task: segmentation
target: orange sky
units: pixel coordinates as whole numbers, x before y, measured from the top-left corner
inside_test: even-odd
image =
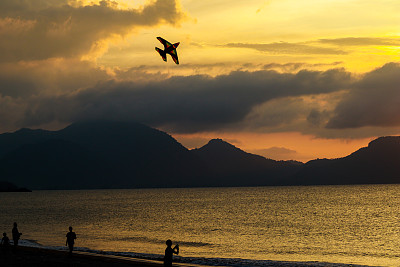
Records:
[[[22,127],[57,129],[78,120],[103,118],[122,120],[135,120],[166,131],[189,148],[204,145],[211,138],[222,138],[247,151],[275,159],[291,159],[306,161],[315,158],[329,158],[346,156],[378,136],[400,134],[400,27],[400,2],[396,0],[328,0],[324,1],[266,0],[233,1],[229,0],[152,0],[79,1],[73,0],[22,1],[4,0],[0,2],[0,47],[3,52],[0,57],[0,132],[14,131]],[[168,62],[163,62],[153,47],[163,47],[157,40],[158,35],[174,43],[179,42],[178,53],[180,64],[176,66],[168,55]]]
[[[188,148],[198,148],[207,143],[209,139],[220,138],[238,147],[247,152],[263,156],[269,158],[273,155],[273,159],[278,160],[297,160],[302,162],[306,162],[313,159],[322,158],[336,158],[346,156],[362,147],[366,147],[373,138],[366,138],[350,140],[351,139],[332,139],[316,138],[311,135],[304,135],[294,132],[269,134],[251,133],[219,133],[196,134],[190,135],[174,135],[175,138]]]

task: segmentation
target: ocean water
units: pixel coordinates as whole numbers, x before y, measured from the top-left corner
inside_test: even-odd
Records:
[[[400,185],[362,185],[356,186],[265,187],[249,188],[145,189],[121,190],[49,191],[37,191],[30,193],[0,193],[0,232],[7,232],[10,237],[13,221],[17,222],[25,245],[40,245],[64,250],[67,228],[72,225],[78,237],[76,244],[79,250],[161,259],[165,248],[165,240],[170,239],[181,246],[179,261],[195,262],[213,265],[248,266],[268,266],[272,261],[323,262],[320,266],[335,263],[375,266],[400,266]]]

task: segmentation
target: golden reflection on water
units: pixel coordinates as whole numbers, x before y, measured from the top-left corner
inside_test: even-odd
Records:
[[[28,194],[0,194],[2,214],[0,218],[0,231],[11,231],[12,222],[17,221],[23,238],[35,240],[44,245],[61,246],[65,243],[65,235],[71,224],[78,236],[76,246],[109,251],[120,251],[159,254],[163,254],[165,247],[165,240],[170,239],[179,243],[182,256],[256,259],[260,260],[315,261],[390,266],[400,266],[400,185],[366,185],[360,186],[273,187],[245,188],[156,189],[123,190],[55,191],[39,191]]]

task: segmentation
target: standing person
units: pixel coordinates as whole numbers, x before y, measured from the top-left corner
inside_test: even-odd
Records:
[[[12,232],[12,237],[14,242],[14,246],[17,246],[21,235],[23,234],[21,233],[20,233],[17,227],[17,223],[15,222],[14,221]]]
[[[75,240],[76,239],[76,235],[75,232],[72,232],[72,228],[70,225],[69,230],[69,231],[66,235],[67,239],[66,240],[66,246],[70,247],[69,248],[69,254],[72,254],[73,249]]]
[[[172,267],[172,264],[173,254],[179,254],[179,245],[176,245],[173,249],[172,246],[172,241],[168,239],[166,242],[167,247],[165,250],[164,262],[164,266],[168,267]]]
[[[10,241],[9,238],[8,238],[6,233],[3,233],[3,239],[2,237],[1,242],[0,244],[4,247],[6,248],[7,247],[10,245]]]

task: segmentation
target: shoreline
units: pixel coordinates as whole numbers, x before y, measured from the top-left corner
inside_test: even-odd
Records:
[[[71,267],[69,266],[84,267],[92,266],[101,267],[106,267],[110,266],[121,267],[135,266],[140,267],[163,267],[163,262],[162,261],[123,256],[99,254],[90,252],[76,251],[70,256],[67,250],[56,250],[47,248],[23,246],[15,247],[11,246],[6,249],[0,247],[1,263],[8,267],[26,266],[33,267],[37,266],[44,267],[55,267],[62,266]],[[314,261],[310,262],[273,261],[266,261],[264,266],[273,267],[344,267],[348,266],[357,267],[367,267],[367,265],[345,264],[321,262]],[[208,265],[180,262],[174,262],[172,266],[179,267],[207,267],[218,266],[222,267],[235,266],[256,266],[250,263],[245,265]]]
[[[44,248],[21,246],[15,247],[11,246],[5,249],[0,246],[1,263],[11,267],[18,266],[41,266],[45,267],[66,266],[80,266],[84,267],[89,266],[103,267],[108,266],[123,267],[127,266],[148,267],[162,267],[164,262],[160,261],[143,259],[130,257],[110,255],[106,255],[79,251],[74,251],[72,255],[69,255],[68,251],[55,250]],[[206,265],[202,265],[182,263],[175,263],[174,261],[173,266],[181,267],[185,266],[190,267],[207,267]]]

